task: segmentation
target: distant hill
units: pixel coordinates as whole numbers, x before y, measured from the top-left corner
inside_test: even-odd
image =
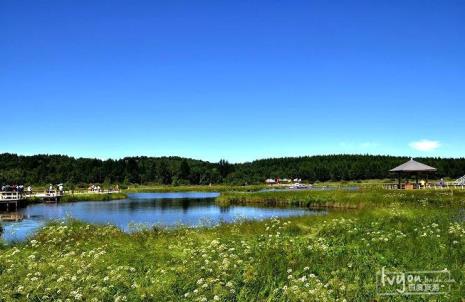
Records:
[[[11,183],[40,184],[63,182],[70,184],[105,183],[135,183],[190,184],[228,183],[238,184],[252,183],[262,183],[267,178],[301,178],[308,181],[345,180],[357,180],[383,178],[391,177],[388,170],[408,160],[406,157],[363,155],[331,155],[277,158],[263,159],[245,163],[231,164],[224,160],[215,163],[187,158],[175,157],[129,157],[117,160],[110,159],[106,160],[87,158],[77,158],[61,155],[41,155],[25,156],[3,152],[0,156],[0,184]],[[436,176],[457,178],[465,174],[465,158],[415,158],[419,161],[437,168]]]

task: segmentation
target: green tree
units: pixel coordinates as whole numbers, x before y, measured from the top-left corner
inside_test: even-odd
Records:
[[[179,178],[184,180],[188,180],[190,176],[191,170],[189,163],[188,164],[187,160],[183,160],[181,163],[179,170],[179,175],[178,173]]]
[[[171,184],[172,182],[172,174],[167,165],[165,161],[161,161],[158,168],[159,175],[160,181],[163,184]]]
[[[227,161],[223,159],[221,159],[218,164],[218,170],[220,174],[223,179],[227,177],[227,175],[233,171],[233,166]]]

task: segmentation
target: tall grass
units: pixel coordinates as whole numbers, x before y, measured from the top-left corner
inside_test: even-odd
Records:
[[[243,192],[256,192],[267,187],[264,185],[249,185],[245,186],[227,185],[181,185],[177,186],[169,185],[132,185],[123,191],[128,193],[145,192],[155,193],[172,192],[234,192],[238,191]]]
[[[448,297],[438,297],[439,301],[459,301],[464,298],[465,288],[465,223],[457,218],[457,211],[398,208],[394,207],[353,213],[335,213],[325,217],[301,217],[289,219],[273,219],[261,222],[242,222],[210,228],[179,228],[174,230],[150,229],[127,234],[112,226],[96,226],[73,221],[50,224],[27,242],[0,248],[0,301],[125,301],[372,301],[378,298],[375,287],[376,272],[382,267],[400,271],[449,269],[455,282]],[[425,301],[425,297],[409,297],[408,301]],[[388,301],[406,301],[405,297],[391,297]]]
[[[285,191],[257,192],[250,193],[236,192],[226,192],[221,194],[217,199],[218,203],[224,205],[255,204],[261,204],[271,206],[280,206],[323,207],[349,208],[380,207],[397,203],[401,205],[418,206],[430,205],[439,206],[461,206],[465,205],[465,190],[427,190],[403,191],[365,188],[353,191],[345,190],[319,190]]]
[[[81,194],[67,194],[63,196],[60,198],[60,202],[66,202],[87,201],[108,201],[113,200],[124,199],[128,197],[127,194],[123,193],[83,193]]]

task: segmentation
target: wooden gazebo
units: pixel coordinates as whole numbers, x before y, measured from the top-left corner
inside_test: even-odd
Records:
[[[418,188],[418,178],[420,174],[425,174],[435,172],[437,171],[437,169],[433,167],[424,164],[416,161],[412,159],[403,164],[390,170],[390,172],[397,173],[398,177],[398,189],[402,189],[401,179],[402,181],[402,176],[409,175],[414,175],[416,180],[416,188]]]

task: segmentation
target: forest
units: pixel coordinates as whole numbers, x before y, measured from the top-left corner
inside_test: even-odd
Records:
[[[187,158],[175,157],[128,157],[120,159],[110,159],[104,160],[92,158],[78,158],[62,155],[40,155],[26,156],[8,153],[2,153],[0,157],[0,184],[38,184],[57,183],[61,182],[74,185],[82,185],[91,183],[114,184],[144,184],[151,183],[177,185],[186,184],[216,184],[221,183],[238,185],[263,183],[266,178],[300,178],[305,181],[311,182],[332,180],[336,181],[347,180],[382,179],[394,177],[388,170],[408,160],[408,157],[401,157],[374,155],[327,155],[262,159],[244,163],[229,163],[226,159],[215,163]],[[437,168],[437,172],[433,177],[437,178],[444,177],[457,178],[465,174],[465,158],[415,158],[419,161]]]

